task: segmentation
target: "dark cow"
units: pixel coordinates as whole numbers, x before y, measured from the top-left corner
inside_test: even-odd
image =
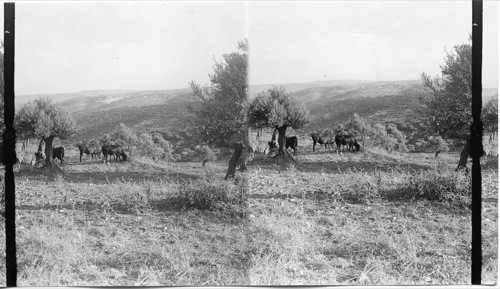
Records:
[[[294,155],[296,155],[296,151],[298,146],[298,140],[296,136],[291,136],[293,137],[286,137],[285,148],[286,149],[290,148],[294,150]],[[271,141],[269,142],[268,143],[269,147],[269,151],[273,150],[278,148],[278,144],[276,142],[272,141]]]
[[[350,134],[340,132],[342,133],[338,133],[335,137],[335,142],[337,146],[339,153],[343,152],[342,146],[348,146],[349,151],[353,150],[355,147],[356,151],[360,151],[360,146],[357,142],[354,136]]]
[[[78,148],[80,152],[80,163],[82,160],[82,156],[84,153],[88,155],[90,154],[91,156],[92,162],[94,157],[96,157],[96,158],[101,155],[101,149],[96,145],[89,146],[81,144],[82,145],[78,145]]]
[[[105,158],[105,162],[108,163],[108,156],[115,156],[115,160],[116,160],[116,157],[119,161],[122,157],[123,161],[126,161],[127,160],[127,156],[123,150],[123,149],[121,146],[117,145],[104,145],[102,148],[102,152]]]
[[[64,147],[58,147],[53,149],[53,159],[57,159],[56,158],[60,160],[61,164],[63,163],[64,153]]]
[[[294,155],[296,155],[296,151],[298,146],[298,140],[296,136],[291,136],[293,137],[286,137],[286,144],[285,148],[287,149],[290,148],[294,150]]]

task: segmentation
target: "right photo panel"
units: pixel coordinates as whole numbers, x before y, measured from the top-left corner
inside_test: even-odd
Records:
[[[471,123],[472,6],[470,1],[375,1],[277,2],[249,2],[247,30],[250,41],[249,74],[249,120],[254,133],[251,138],[255,148],[255,158],[250,176],[251,237],[262,244],[253,256],[249,277],[251,285],[403,285],[470,284],[471,242],[471,181],[468,137]],[[483,284],[497,284],[497,213],[498,151],[497,147],[498,103],[498,3],[485,1],[484,6],[483,67],[483,90],[484,154],[481,162],[483,181]]]

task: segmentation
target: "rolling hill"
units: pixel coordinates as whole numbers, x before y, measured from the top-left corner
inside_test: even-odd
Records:
[[[106,133],[110,132],[121,123],[138,130],[147,130],[168,131],[182,129],[189,125],[189,120],[193,117],[187,107],[195,101],[190,89],[184,89],[140,91],[122,90],[98,90],[59,94],[49,96],[69,110],[77,121],[80,130],[70,141],[99,137]],[[302,131],[308,131],[316,129],[332,128],[336,125],[347,120],[355,113],[372,121],[384,122],[389,121],[412,122],[418,119],[418,97],[428,93],[422,85],[420,80],[394,81],[332,80],[306,83],[277,84],[286,88],[295,97],[305,102],[310,111],[311,121]],[[249,86],[249,97],[254,98],[260,92],[271,88],[274,84],[263,84]],[[41,95],[16,96],[16,104],[18,108],[24,103]],[[485,102],[497,93],[497,88],[484,88],[483,95]]]

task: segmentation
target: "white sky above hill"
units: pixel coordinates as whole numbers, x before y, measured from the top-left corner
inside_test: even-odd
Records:
[[[445,56],[445,49],[449,51],[456,45],[466,42],[471,31],[471,1],[313,1],[277,2],[264,1],[242,2],[56,2],[40,3],[16,2],[16,94],[29,94],[56,93],[100,89],[136,89],[140,90],[186,88],[191,80],[203,84],[209,81],[208,74],[213,72],[214,57],[219,60],[223,53],[234,51],[238,41],[248,37],[250,44],[250,84],[288,83],[338,79],[389,80],[418,79],[421,71],[436,76]],[[484,1],[483,87],[498,87],[498,1]],[[3,12],[0,20],[3,24]]]

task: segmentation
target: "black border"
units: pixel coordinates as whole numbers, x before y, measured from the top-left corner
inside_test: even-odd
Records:
[[[472,169],[472,187],[471,218],[472,235],[471,252],[471,284],[476,285],[481,284],[482,262],[482,242],[481,215],[482,211],[481,172],[480,159],[483,152],[482,140],[483,134],[483,124],[480,118],[482,106],[482,51],[483,17],[483,0],[472,0],[472,86],[471,90],[472,94],[472,115],[473,121],[470,129],[471,131],[470,139],[471,143]]]
[[[16,236],[15,211],[15,182],[13,168],[16,156],[15,152],[16,136],[14,125],[15,106],[14,105],[14,78],[15,28],[15,3],[4,3],[4,78],[5,82],[4,89],[4,113],[6,130],[3,135],[3,158],[5,166],[5,224],[6,246],[6,285],[9,287],[17,287],[17,282]]]

